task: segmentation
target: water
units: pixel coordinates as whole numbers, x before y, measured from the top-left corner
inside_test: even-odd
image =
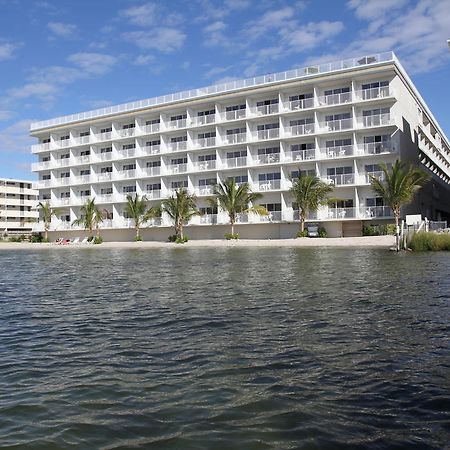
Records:
[[[375,249],[153,249],[139,250],[79,248],[48,251],[0,251],[0,447],[19,449],[122,448],[189,449],[446,449],[450,441],[450,254],[395,254]]]

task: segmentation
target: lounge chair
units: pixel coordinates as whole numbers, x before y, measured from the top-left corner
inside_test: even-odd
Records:
[[[81,238],[77,237],[72,241],[71,240],[71,244],[78,244],[80,243],[80,239]]]
[[[84,237],[82,241],[81,240],[80,244],[88,244],[88,242],[89,244],[88,237]]]

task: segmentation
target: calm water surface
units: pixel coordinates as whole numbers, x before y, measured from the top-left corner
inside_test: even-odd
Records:
[[[126,448],[179,449],[450,449],[450,254],[399,255],[372,249],[148,249],[142,250],[76,249],[0,253],[0,447],[17,449]]]

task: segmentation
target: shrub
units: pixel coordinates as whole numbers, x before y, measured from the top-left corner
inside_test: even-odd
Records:
[[[419,232],[414,234],[408,246],[414,251],[450,251],[450,234],[446,233],[423,232]]]
[[[96,236],[93,240],[93,244],[99,244],[103,243],[103,239],[102,236]]]
[[[225,235],[224,235],[227,240],[238,240],[239,238],[239,233],[225,233]]]
[[[169,242],[180,244],[188,242],[189,238],[188,236],[181,237],[177,235],[170,235],[168,239]]]
[[[320,238],[327,238],[327,232],[325,228],[321,227],[320,226],[318,233]]]
[[[36,234],[31,236],[31,242],[34,243],[40,243],[45,242],[45,241],[44,237],[40,234]]]
[[[395,224],[370,224],[364,226],[362,232],[363,236],[370,236],[391,235],[395,235],[396,228]]]
[[[178,235],[172,235],[168,237],[168,241],[171,242],[176,242],[177,236]]]
[[[304,229],[306,230],[300,231],[298,231],[296,235],[296,238],[299,238],[308,237],[308,230]]]
[[[391,235],[395,235],[396,231],[396,225],[394,224],[390,224],[386,225],[386,234]]]
[[[134,239],[136,242],[141,241],[142,241],[142,237],[139,235],[137,237],[136,235]]]

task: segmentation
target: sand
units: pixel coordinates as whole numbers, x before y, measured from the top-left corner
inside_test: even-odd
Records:
[[[249,240],[245,239],[229,241],[225,240],[193,240],[183,244],[177,244],[157,241],[137,242],[105,242],[100,245],[83,244],[65,245],[50,244],[44,243],[40,244],[0,242],[0,251],[5,250],[49,250],[79,249],[94,248],[99,250],[110,248],[169,248],[234,247],[289,247],[293,248],[302,247],[357,247],[364,248],[368,247],[389,248],[395,245],[395,236],[375,236],[373,237],[322,238],[275,239],[255,240]]]

